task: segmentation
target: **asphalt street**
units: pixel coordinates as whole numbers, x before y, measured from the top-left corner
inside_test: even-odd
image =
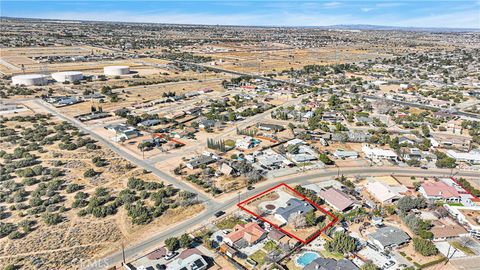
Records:
[[[308,183],[313,183],[331,179],[337,175],[339,171],[335,168],[330,169],[324,169],[318,172],[301,175],[295,175],[288,179],[269,180],[259,185],[256,189],[249,191],[244,190],[239,196],[232,195],[230,198],[222,202],[210,200],[209,206],[200,214],[174,226],[174,227],[150,236],[149,238],[127,246],[125,250],[125,254],[128,261],[144,255],[148,251],[160,247],[165,239],[186,232],[191,231],[198,226],[211,224],[214,219],[214,214],[219,210],[228,211],[234,210],[236,205],[239,201],[271,188],[280,183],[286,183],[292,185]],[[360,168],[343,168],[339,173],[348,176],[370,176],[386,174],[392,174],[414,176],[421,177],[426,176],[430,177],[434,176],[441,177],[446,177],[450,176],[451,170],[439,169],[434,169],[424,170],[412,168],[374,167],[362,167]],[[109,265],[115,265],[121,263],[123,254],[119,251],[111,255],[102,259],[102,261]],[[480,173],[472,171],[455,171],[457,177],[478,177]],[[95,268],[86,268],[92,270]]]

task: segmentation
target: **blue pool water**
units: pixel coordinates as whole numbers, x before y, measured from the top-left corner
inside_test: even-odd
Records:
[[[298,257],[296,261],[298,265],[304,267],[309,264],[314,260],[320,256],[316,253],[312,252],[305,252],[300,256]]]

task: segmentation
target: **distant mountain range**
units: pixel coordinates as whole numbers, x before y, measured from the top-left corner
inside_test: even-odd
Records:
[[[417,31],[440,32],[480,32],[480,28],[452,28],[430,27],[404,27],[394,26],[372,25],[366,25],[362,24],[352,25],[345,25],[339,24],[341,25],[335,25],[327,26],[327,28],[335,29],[352,30],[394,30],[413,31]]]
[[[276,25],[268,26],[260,26],[238,25],[201,25],[204,26],[219,26],[236,27],[234,26],[243,27],[268,28],[276,27],[274,28],[316,28],[338,30],[373,30],[396,31],[412,31],[435,32],[480,32],[480,28],[453,28],[431,27],[411,27],[389,26],[378,25],[358,24],[338,24],[340,25],[320,26],[274,26]],[[23,18],[0,16],[0,19],[21,20],[32,21],[63,22],[69,22],[73,23],[77,22],[104,23],[114,23],[137,24],[150,24],[173,25],[189,25],[194,26],[194,24],[183,24],[161,23],[150,23],[128,22],[123,22],[119,21],[115,22],[111,21],[97,21],[75,20],[48,19],[30,18]]]

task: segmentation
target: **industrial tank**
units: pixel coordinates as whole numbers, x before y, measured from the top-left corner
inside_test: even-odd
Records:
[[[26,74],[22,75],[12,76],[12,85],[23,85],[28,86],[39,85],[43,85],[47,84],[48,80],[48,76],[41,74]]]
[[[108,76],[112,76],[125,75],[130,73],[130,69],[129,66],[106,66],[108,67],[104,67],[104,74]]]
[[[58,82],[67,82],[65,81],[72,82],[78,81],[82,79],[83,79],[83,74],[80,72],[73,71],[69,71],[67,72],[61,72],[53,73],[52,76],[53,79]]]

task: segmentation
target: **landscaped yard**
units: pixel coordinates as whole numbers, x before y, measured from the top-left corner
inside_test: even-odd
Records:
[[[450,244],[455,248],[459,250],[468,255],[475,255],[475,252],[471,251],[473,250],[468,247],[464,246],[462,246],[459,242],[455,241],[450,242]]]
[[[220,230],[228,229],[232,229],[235,225],[239,224],[243,224],[247,223],[245,222],[239,218],[234,216],[230,216],[230,217],[225,218],[220,221],[217,223],[216,224],[217,228],[222,229]]]
[[[270,252],[277,249],[278,247],[278,245],[273,241],[271,240],[267,242],[263,248],[265,251]]]
[[[464,206],[462,203],[448,203],[449,206],[461,207]]]
[[[260,250],[251,255],[250,258],[251,259],[256,262],[257,262],[258,266],[260,266],[264,264],[265,262],[265,258],[267,254],[264,251]]]
[[[330,252],[326,250],[320,250],[320,254],[321,253],[323,257],[327,258],[331,258],[337,260],[341,259],[343,258],[343,254]]]
[[[409,261],[413,263],[418,263],[416,264],[422,265],[442,259],[444,257],[440,254],[431,256],[422,256],[419,252],[415,251],[414,246],[413,248],[413,243],[409,243],[409,244],[404,246],[399,249],[399,253]]]
[[[294,260],[292,259],[290,260],[286,263],[287,269],[292,270],[301,270],[302,268],[295,264]]]

